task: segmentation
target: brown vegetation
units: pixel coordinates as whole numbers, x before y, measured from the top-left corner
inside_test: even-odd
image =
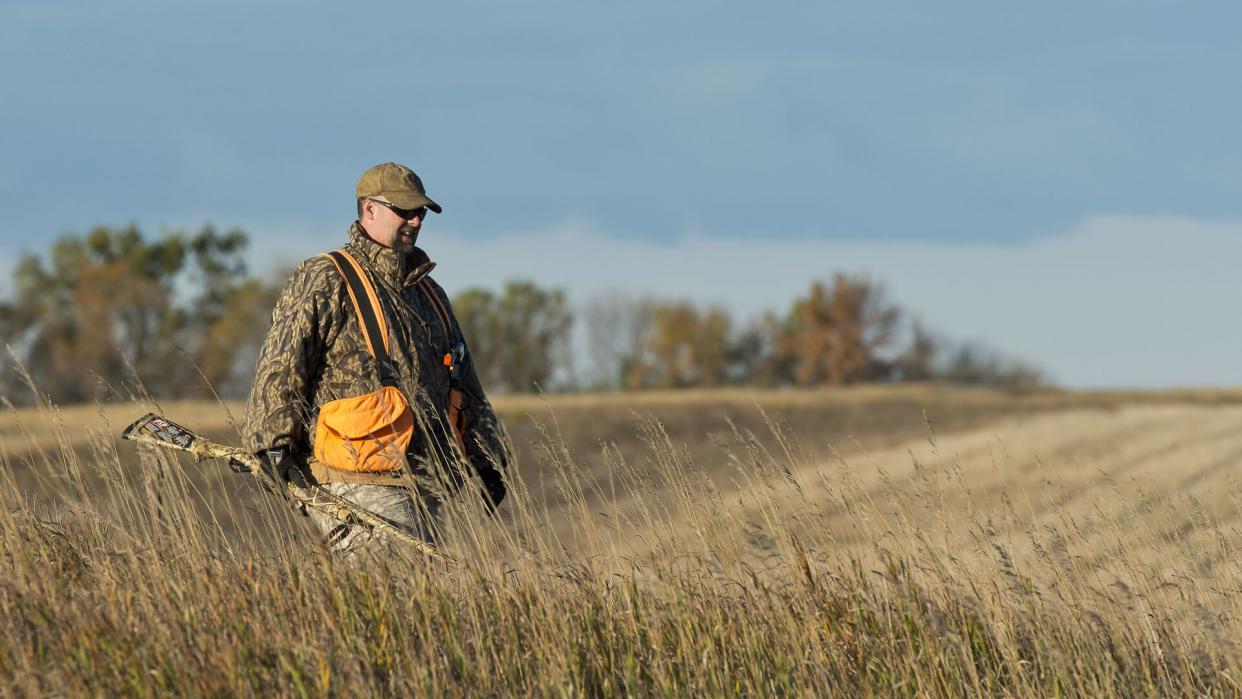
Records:
[[[275,289],[246,276],[242,252],[248,240],[241,231],[219,232],[209,226],[194,234],[173,233],[149,242],[134,226],[120,228],[97,227],[85,236],[66,235],[55,241],[46,257],[24,254],[13,269],[14,298],[0,302],[0,339],[8,352],[0,356],[0,395],[13,402],[30,396],[29,385],[58,401],[69,403],[124,399],[139,395],[212,397],[215,390],[236,394],[248,387],[255,356],[275,300]]]
[[[21,694],[401,695],[418,694],[817,694],[1153,696],[1238,694],[1239,509],[1230,471],[1239,450],[1240,396],[1227,393],[1124,395],[964,391],[927,386],[839,391],[653,393],[630,397],[576,396],[499,402],[524,453],[499,523],[469,505],[451,517],[446,542],[465,565],[452,570],[397,555],[356,568],[320,552],[301,519],[239,487],[249,484],[217,464],[180,463],[161,454],[117,451],[116,432],[145,408],[8,411],[0,421],[0,682]],[[224,427],[223,409],[170,403],[162,409],[183,422]],[[819,429],[797,425],[801,445],[779,423],[817,415]]]
[[[882,288],[869,280],[837,274],[831,286],[814,281],[808,295],[795,301],[791,314],[790,329],[783,337],[787,352],[796,360],[794,378],[800,386],[827,383],[840,385],[886,379],[889,368],[879,361],[883,352],[895,342],[902,311],[885,299]]]

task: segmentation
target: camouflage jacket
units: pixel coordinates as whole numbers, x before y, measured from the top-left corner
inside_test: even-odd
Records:
[[[381,388],[376,362],[370,354],[342,278],[330,259],[318,256],[304,261],[293,274],[273,310],[272,324],[261,349],[243,426],[246,447],[255,452],[276,446],[288,446],[303,464],[311,458],[318,406],[332,400],[360,395]],[[346,250],[367,270],[388,322],[391,359],[399,376],[399,383],[415,412],[415,433],[407,453],[408,474],[457,489],[465,480],[452,455],[448,426],[449,375],[442,358],[463,337],[444,290],[427,275],[435,265],[420,248],[405,254],[372,242],[355,222],[350,229]],[[466,442],[468,462],[496,502],[505,493],[501,474],[508,460],[502,428],[479,383],[472,361],[468,359],[459,387],[466,391]],[[332,472],[327,481],[375,482],[376,476]],[[427,296],[433,292],[448,310],[450,327],[445,328]]]

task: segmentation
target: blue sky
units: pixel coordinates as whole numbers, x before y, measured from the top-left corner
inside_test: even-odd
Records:
[[[928,3],[552,2],[371,3],[193,0],[3,1],[0,11],[0,251],[39,250],[58,233],[136,221],[150,231],[206,223],[244,227],[255,236],[257,270],[333,246],[352,216],[352,187],[362,168],[390,158],[414,166],[446,211],[425,231],[424,244],[462,261],[440,272],[447,286],[497,285],[511,273],[564,282],[576,297],[608,287],[717,300],[740,309],[782,305],[813,278],[839,271],[872,271],[935,325],[1025,354],[1071,385],[1153,385],[1242,383],[1226,351],[1187,374],[1164,360],[1180,351],[1177,338],[1142,342],[1151,325],[1124,308],[1129,325],[1078,323],[1076,332],[1120,337],[1142,355],[1132,368],[1064,342],[1039,342],[1056,328],[1017,335],[986,309],[1025,292],[970,265],[985,258],[1023,267],[1046,250],[1089,251],[1101,259],[1061,262],[1117,272],[1057,287],[1077,300],[1112,299],[1133,266],[1115,270],[1118,261],[1159,254],[1166,237],[1210,246],[1189,251],[1186,261],[1239,259],[1227,231],[1242,218],[1242,142],[1233,135],[1242,118],[1242,45],[1236,39],[1242,7],[1224,3],[1125,2],[1014,4],[988,2]],[[745,288],[725,277],[690,283],[638,261],[623,272],[600,257],[617,245],[635,246],[651,260],[693,247],[702,256],[746,254],[772,277]],[[575,249],[549,257],[578,271],[542,269],[538,255],[517,269],[491,256],[573,234]],[[1184,299],[1211,318],[1233,307],[1227,286]],[[942,263],[939,272],[891,264],[896,250],[920,250]],[[989,280],[972,294],[945,295],[940,280],[951,274]],[[1191,265],[1164,271],[1177,289],[1200,289]],[[1239,356],[1242,333],[1222,329],[1214,344]],[[1087,243],[1104,222],[1118,229],[1104,248]]]

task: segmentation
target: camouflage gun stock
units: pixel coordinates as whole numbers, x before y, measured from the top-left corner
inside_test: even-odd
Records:
[[[181,426],[153,413],[149,413],[136,421],[124,430],[122,438],[137,442],[190,453],[198,460],[209,459],[226,459],[238,465],[256,477],[263,488],[277,495],[282,489],[296,502],[325,514],[335,520],[352,525],[361,525],[384,533],[392,539],[409,545],[424,554],[437,560],[448,562],[453,560],[432,545],[413,535],[399,524],[337,496],[318,485],[299,486],[293,483],[277,484],[263,471],[259,458],[243,449],[210,441]]]

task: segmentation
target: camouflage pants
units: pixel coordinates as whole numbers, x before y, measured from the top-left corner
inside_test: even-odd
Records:
[[[405,487],[380,485],[335,483],[327,483],[324,488],[342,498],[395,522],[425,541],[434,545],[440,508],[438,499],[432,496],[424,497]],[[361,554],[382,554],[389,544],[388,537],[381,532],[373,532],[367,527],[344,524],[312,509],[309,514],[316,527],[323,533],[326,545],[333,551],[352,559]]]

